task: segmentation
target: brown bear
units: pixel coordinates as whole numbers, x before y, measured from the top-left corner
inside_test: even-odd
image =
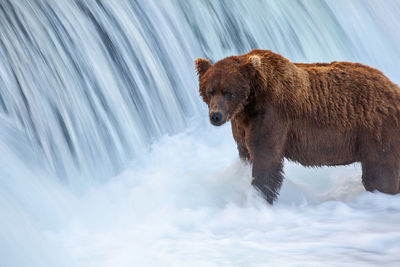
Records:
[[[209,108],[209,119],[212,124],[218,126],[230,120],[233,134],[241,159],[250,161],[252,167],[253,185],[262,192],[267,201],[272,204],[277,197],[283,180],[283,159],[298,162],[305,166],[335,166],[361,162],[362,170],[362,181],[366,190],[371,191],[376,190],[391,194],[399,193],[400,181],[400,89],[378,70],[358,63],[340,62],[307,64],[303,63],[292,63],[286,58],[267,50],[253,50],[246,54],[228,57],[213,64],[209,60],[200,58],[194,60],[199,78],[199,90],[202,98]]]

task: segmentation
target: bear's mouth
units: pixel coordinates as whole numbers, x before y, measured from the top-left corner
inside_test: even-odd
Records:
[[[216,126],[220,126],[224,124],[226,121],[225,120],[218,122],[214,122],[210,121],[212,125]]]

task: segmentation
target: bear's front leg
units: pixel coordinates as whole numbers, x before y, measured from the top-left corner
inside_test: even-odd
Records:
[[[245,128],[239,123],[234,119],[232,119],[231,124],[232,131],[233,137],[237,144],[237,147],[239,152],[239,156],[241,160],[246,162],[250,160],[250,156],[248,150],[246,146],[245,137]]]
[[[283,119],[270,107],[266,112],[255,117],[251,122],[251,124],[246,133],[246,142],[250,155],[250,159],[253,164],[252,175],[253,179],[252,183],[264,196],[267,201],[272,204],[279,194],[283,179],[283,162],[284,148],[287,137],[288,127],[288,123]]]
[[[259,155],[255,157],[252,172],[253,182],[252,180],[252,185],[263,194],[264,198],[269,202],[267,203],[273,204],[279,194],[283,179],[283,173],[282,169],[283,167],[282,160],[276,159],[272,155],[264,156]]]

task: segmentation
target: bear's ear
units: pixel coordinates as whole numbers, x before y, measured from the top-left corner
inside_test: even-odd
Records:
[[[209,68],[212,65],[211,62],[207,59],[202,58],[198,58],[194,61],[198,76],[200,76],[204,74]]]
[[[246,74],[247,75],[249,79],[254,79],[254,77],[260,69],[262,63],[261,62],[261,57],[257,55],[250,55],[244,62],[241,66],[241,72]]]
[[[260,67],[261,65],[261,58],[257,55],[251,55],[249,58],[249,63],[250,63],[255,67]]]
[[[261,61],[261,57],[257,55],[250,55],[247,59],[245,63],[241,66],[241,71],[250,82],[250,87],[255,93],[262,92],[263,88],[265,88],[267,83],[261,67],[262,63]]]
[[[250,55],[241,66],[241,72],[246,74],[249,79],[254,79],[260,69],[262,63],[261,62],[261,57],[257,55]]]

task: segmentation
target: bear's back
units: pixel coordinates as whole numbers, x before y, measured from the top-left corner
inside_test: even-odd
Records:
[[[397,121],[400,113],[400,89],[393,83],[380,71],[365,65],[359,63],[343,62],[333,62],[331,63],[294,63],[295,66],[307,72],[309,80],[309,87],[303,89],[301,101],[303,114],[305,116],[311,116],[319,124],[349,127],[354,126],[362,126],[375,127],[381,125],[384,119],[390,117]]]

